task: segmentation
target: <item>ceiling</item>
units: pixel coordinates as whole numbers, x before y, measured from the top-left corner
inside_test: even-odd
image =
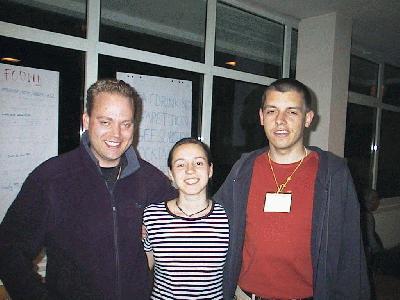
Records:
[[[270,12],[293,17],[299,19],[321,15],[334,12],[340,12],[350,14],[353,21],[353,27],[352,42],[355,49],[364,56],[388,62],[395,65],[400,66],[400,0],[239,0],[249,5],[255,5]]]

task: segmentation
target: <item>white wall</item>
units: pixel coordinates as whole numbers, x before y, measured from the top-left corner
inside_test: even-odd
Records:
[[[317,146],[330,151],[340,156],[344,155],[344,145],[346,121],[346,114],[348,94],[348,88],[351,42],[351,19],[347,16],[335,13],[307,18],[300,21],[299,26],[298,56],[297,58],[296,75],[297,79],[306,84],[315,93],[317,106],[317,119],[318,123],[315,129],[310,135],[310,139],[309,144]]]

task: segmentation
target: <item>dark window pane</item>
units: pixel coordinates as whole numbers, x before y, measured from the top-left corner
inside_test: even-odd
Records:
[[[275,78],[281,77],[282,71],[283,47],[284,27],[283,25],[227,5],[222,3],[217,3],[216,45],[215,61],[215,65],[223,67]]]
[[[204,62],[204,56],[205,25],[206,17],[206,0],[177,0],[129,1],[119,1],[103,0],[101,3],[101,15],[100,40],[102,41],[133,48],[158,53],[190,60]]]
[[[382,113],[382,117],[380,135],[379,158],[379,162],[377,184],[377,188],[381,196],[385,197],[400,196],[400,162],[399,158],[400,140],[400,132],[399,128],[400,112],[395,112],[383,110]]]
[[[20,59],[18,65],[35,68],[57,71],[60,73],[59,82],[59,105],[58,152],[63,153],[72,149],[79,145],[80,137],[81,113],[82,115],[84,76],[84,53],[79,51],[72,50],[36,43],[23,41],[10,38],[0,37],[0,57],[14,57]]]
[[[356,57],[358,56],[351,55],[350,64],[349,90],[355,92],[376,97],[377,95],[377,84],[379,65],[362,58]]]
[[[400,106],[400,68],[397,68],[389,65],[385,65],[384,70],[384,78],[383,99],[382,97],[383,102],[389,104],[393,105]]]
[[[211,149],[214,160],[214,172],[212,186],[213,193],[217,190],[224,180],[236,160],[240,158],[241,154],[265,146],[267,141],[262,127],[259,120],[259,111],[262,95],[265,89],[265,86],[216,77],[213,84],[213,99],[211,131]]]
[[[298,35],[298,31],[294,29],[292,29],[291,38],[291,46],[290,65],[290,70],[289,74],[290,78],[295,78],[296,76],[296,71],[297,53]]]
[[[31,0],[33,1],[0,0],[0,20],[7,22],[50,31],[81,37],[86,37],[86,0],[82,0],[74,1],[74,5],[71,5],[71,1],[65,0],[50,2],[52,1],[45,1]]]
[[[370,187],[372,182],[372,147],[375,134],[376,107],[375,108],[349,103],[347,109],[346,133],[345,140],[345,152],[344,154],[347,159],[352,176],[357,187],[360,190],[365,187]]]

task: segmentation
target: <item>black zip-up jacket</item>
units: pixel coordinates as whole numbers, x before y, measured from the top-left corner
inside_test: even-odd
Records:
[[[13,300],[22,299],[69,299],[148,299],[150,282],[147,263],[141,239],[142,211],[148,204],[167,200],[176,197],[176,191],[171,186],[166,176],[153,166],[138,157],[132,147],[125,152],[125,165],[112,190],[108,189],[99,167],[88,145],[88,138],[85,132],[80,147],[70,152],[48,160],[35,169],[25,181],[16,199],[9,209],[0,227],[0,277]],[[33,269],[32,261],[44,246],[47,257],[46,282],[42,283]]]
[[[360,229],[360,216],[359,205],[351,176],[344,160],[330,153],[315,147],[308,148],[318,153],[319,159],[319,165],[314,188],[314,201],[312,217],[312,236],[311,240],[313,279],[313,296],[315,300],[329,299],[346,300],[369,299],[370,293],[364,252]],[[229,218],[230,234],[230,246],[224,271],[224,299],[229,300],[233,298],[240,272],[246,220],[246,209],[254,162],[257,157],[269,149],[265,148],[245,154],[237,161],[223,184],[214,197],[215,200],[223,205]]]

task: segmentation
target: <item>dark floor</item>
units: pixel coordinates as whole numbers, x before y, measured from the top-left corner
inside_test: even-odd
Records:
[[[400,300],[400,278],[398,278],[386,275],[381,274],[377,274],[376,276],[375,274],[375,282],[376,300]]]

